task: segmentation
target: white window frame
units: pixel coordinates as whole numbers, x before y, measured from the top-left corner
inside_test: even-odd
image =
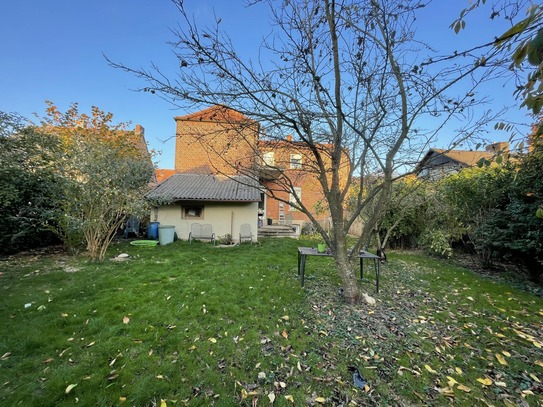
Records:
[[[300,154],[290,154],[290,169],[302,169],[302,155]]]
[[[296,204],[297,203],[294,193],[295,193],[300,201],[302,200],[302,188],[300,187],[293,187],[294,192],[293,194],[292,191],[289,195],[289,203],[292,203],[289,206],[289,211],[298,211],[298,209],[292,206],[292,204]]]

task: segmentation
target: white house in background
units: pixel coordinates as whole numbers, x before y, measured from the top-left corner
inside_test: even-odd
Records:
[[[180,239],[187,240],[193,223],[206,224],[211,224],[217,240],[222,236],[231,235],[233,241],[238,243],[241,225],[245,223],[250,225],[254,241],[256,241],[258,216],[258,203],[261,199],[258,181],[246,176],[235,176],[227,177],[210,174],[208,175],[196,174],[178,173],[172,175],[147,194],[148,200],[156,205],[152,210],[151,220],[159,222],[163,225],[174,225],[176,234]]]

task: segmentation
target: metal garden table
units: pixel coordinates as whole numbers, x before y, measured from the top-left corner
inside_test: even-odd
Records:
[[[304,281],[306,262],[308,256],[332,257],[332,252],[318,252],[316,248],[306,247],[298,247],[298,275],[301,275],[301,286],[304,287]],[[366,251],[361,251],[356,255],[359,259],[360,265],[360,278],[363,279],[363,263],[364,259],[373,260],[376,279],[376,292],[379,292],[380,263],[380,257],[374,254],[370,253]]]

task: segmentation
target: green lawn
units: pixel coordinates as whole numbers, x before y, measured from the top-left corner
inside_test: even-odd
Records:
[[[112,406],[197,406],[278,405],[384,405],[518,405],[543,406],[543,298],[476,275],[450,263],[414,254],[389,254],[389,263],[382,268],[381,293],[375,294],[371,272],[362,288],[377,299],[377,305],[346,306],[338,293],[339,282],[329,258],[308,258],[305,289],[301,289],[296,270],[296,246],[316,246],[316,242],[269,238],[258,245],[245,244],[240,247],[214,248],[210,244],[178,242],[164,247],[138,248],[122,243],[110,248],[109,258],[124,251],[132,256],[125,262],[91,263],[82,258],[59,255],[14,257],[0,262],[0,406]],[[349,366],[357,367],[367,384],[363,389],[355,388]]]

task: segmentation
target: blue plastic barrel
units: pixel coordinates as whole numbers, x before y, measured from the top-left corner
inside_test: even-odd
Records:
[[[158,228],[160,224],[160,222],[150,222],[148,228],[148,238],[153,240],[157,240],[158,238]]]

